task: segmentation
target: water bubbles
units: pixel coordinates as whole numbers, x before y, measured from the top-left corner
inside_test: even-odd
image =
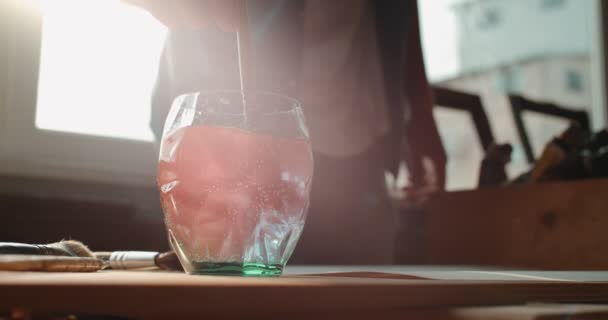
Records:
[[[306,186],[304,181],[303,180],[299,180],[297,186],[298,184],[298,190],[301,195],[304,195],[306,190]]]
[[[303,158],[300,153],[309,152],[308,147],[301,149],[295,142],[258,135],[252,135],[243,131],[223,128],[187,127],[187,134],[173,134],[165,145],[166,158],[172,161],[160,162],[159,183],[168,230],[172,231],[187,256],[208,261],[244,261],[268,264],[279,264],[285,261],[294,247],[304,222],[310,171],[301,164]],[[214,107],[219,111],[224,111],[227,103],[235,103],[226,99]]]
[[[167,193],[174,189],[179,183],[179,181],[175,180],[168,183],[163,184],[160,188],[162,193]]]

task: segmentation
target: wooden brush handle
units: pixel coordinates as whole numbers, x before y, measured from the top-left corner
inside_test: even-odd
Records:
[[[103,263],[96,258],[82,257],[53,256],[33,255],[19,255],[0,255],[0,270],[5,271],[33,271],[56,272],[94,272],[102,269]]]
[[[160,268],[164,270],[184,271],[182,266],[175,252],[174,251],[170,251],[168,252],[161,253],[156,257],[155,261],[156,265]]]

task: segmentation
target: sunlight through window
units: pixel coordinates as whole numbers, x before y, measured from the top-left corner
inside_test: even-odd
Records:
[[[125,4],[118,0],[48,0],[43,2],[44,17],[36,121],[36,126],[41,129],[102,136],[149,141],[153,141],[153,135],[149,127],[151,94],[166,33],[166,28],[145,11]]]

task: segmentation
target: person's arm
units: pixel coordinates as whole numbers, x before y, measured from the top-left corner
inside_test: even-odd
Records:
[[[431,87],[428,81],[425,70],[421,44],[417,6],[414,5],[414,14],[410,20],[409,32],[406,45],[407,51],[405,63],[405,95],[411,106],[411,117],[406,130],[406,138],[410,149],[406,158],[411,180],[414,186],[427,186],[432,183],[437,190],[443,190],[445,186],[447,157],[434,119],[432,110],[434,105]],[[424,163],[425,158],[430,160],[433,168],[429,169]]]

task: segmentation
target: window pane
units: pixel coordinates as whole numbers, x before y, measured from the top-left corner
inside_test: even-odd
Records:
[[[458,161],[449,161],[446,170],[447,177],[446,186],[447,190],[456,190],[470,188],[477,185],[478,179],[479,164],[483,156],[482,149],[477,137],[473,120],[469,114],[463,111],[459,111],[439,108],[435,108],[434,113],[435,120],[440,124],[450,123],[450,126],[443,125],[438,128],[443,141],[446,152],[454,159],[458,159]]]
[[[160,55],[166,32],[165,27],[143,10],[127,5],[118,0],[48,0],[43,3],[44,18],[36,126],[42,129],[152,141],[154,136],[149,128],[151,92],[155,81]]]
[[[498,143],[510,142],[513,146],[512,163],[507,167],[510,177],[516,176],[529,168],[516,130],[507,95],[513,93],[535,100],[554,103],[567,108],[587,110],[592,118],[597,115],[598,106],[593,106],[591,84],[593,42],[596,36],[593,26],[595,17],[594,10],[595,0],[560,1],[552,0],[434,0],[430,1],[419,1],[420,7],[422,40],[427,71],[432,84],[480,95]],[[440,117],[436,119],[441,132],[461,130],[463,134],[451,133],[449,138],[442,134],[449,159],[449,168],[461,168],[456,175],[454,169],[448,172],[448,186],[457,186],[475,187],[474,179],[462,177],[477,176],[479,163],[472,164],[467,154],[456,153],[454,145],[477,144],[476,135],[466,134],[462,125]],[[540,152],[550,138],[560,133],[564,123],[536,114],[525,121],[535,152]]]

